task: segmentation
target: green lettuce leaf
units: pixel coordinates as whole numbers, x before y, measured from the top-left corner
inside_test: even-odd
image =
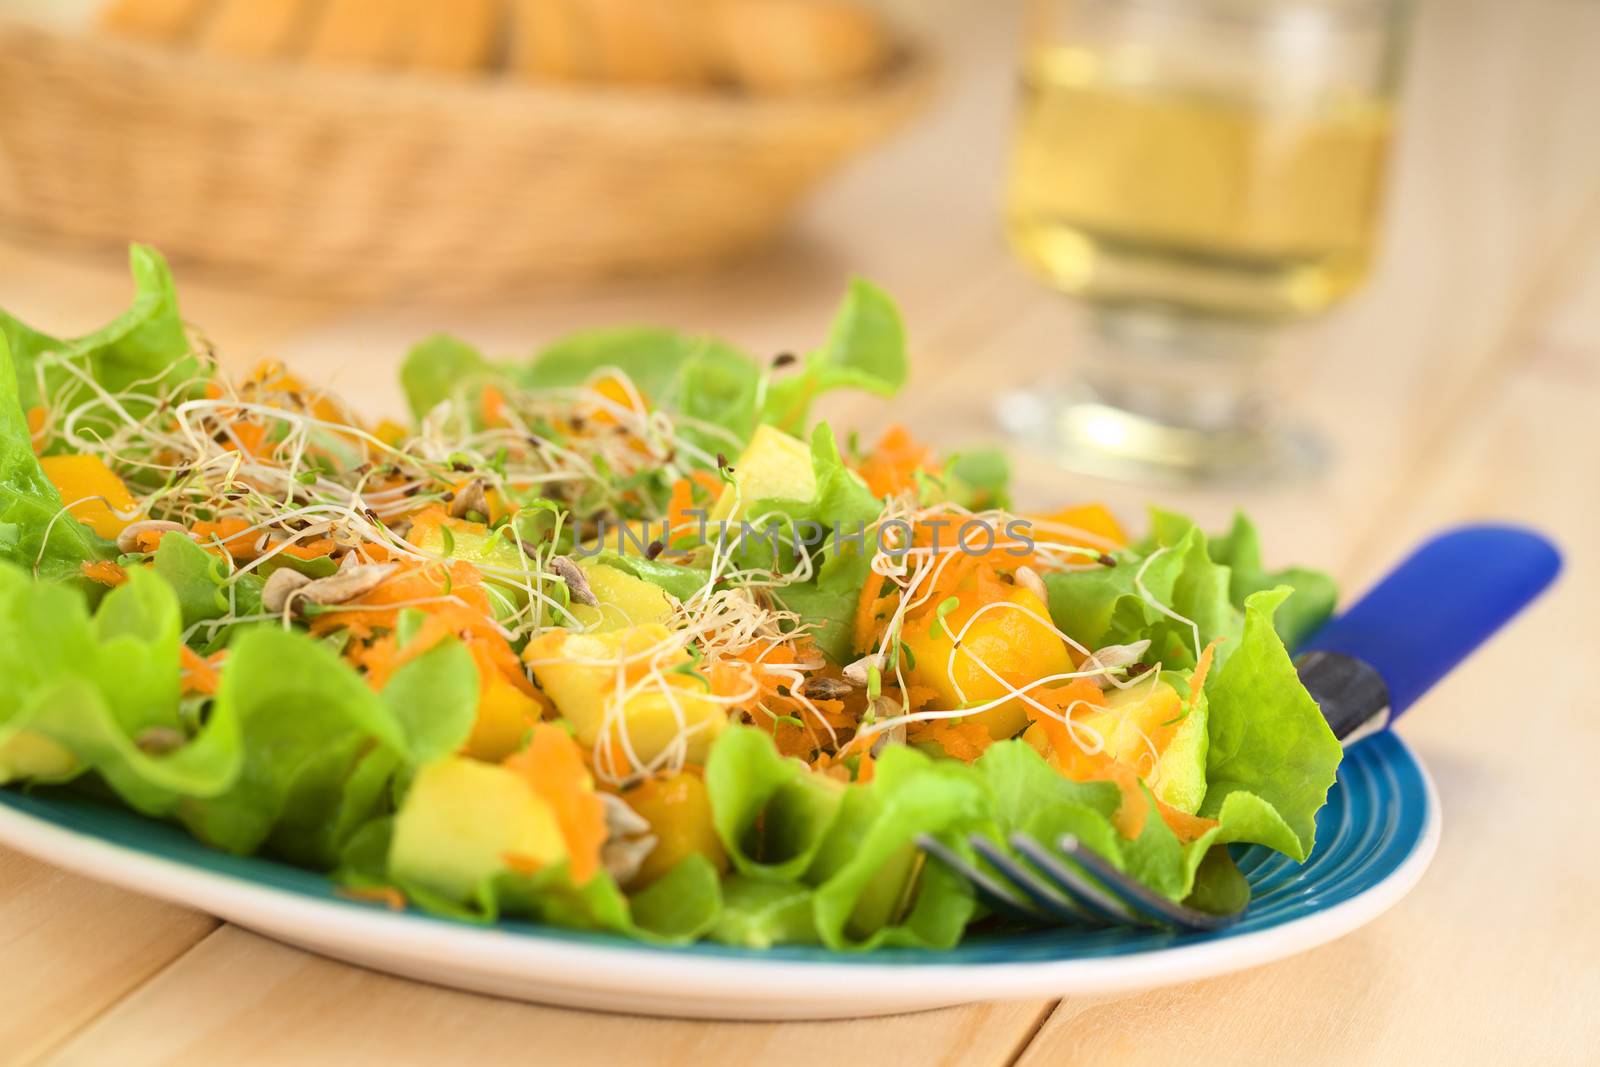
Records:
[[[18,376],[13,373],[8,338],[0,336],[0,560],[14,563],[49,581],[80,577],[82,563],[114,557],[116,547],[62,511],[63,501],[39,464],[32,447],[31,436],[17,390]]]
[[[457,751],[465,745],[474,727],[480,693],[479,674],[472,656],[464,645],[452,638],[405,663],[388,681],[381,692],[381,700],[405,737],[403,749],[412,765],[427,763]]]
[[[1112,864],[1169,899],[1182,900],[1191,891],[1193,874],[1210,842],[1197,846],[1185,846],[1155,813],[1152,796],[1145,795],[1152,805],[1137,838],[1131,839],[1119,835],[1111,821],[1122,801],[1120,791],[1111,781],[1078,782],[1062,777],[1026,742],[1015,740],[992,745],[977,762],[996,798],[995,806],[996,840],[1009,850],[1006,840],[1018,831],[1053,848],[1063,835],[1071,835]]]
[[[711,940],[740,947],[764,949],[783,944],[814,944],[818,942],[812,888],[800,882],[777,881],[733,875],[722,883],[723,907],[717,922],[706,934]]]
[[[948,457],[944,465],[944,496],[953,503],[977,511],[1011,506],[1009,488],[1011,476],[1010,461],[1003,451],[996,449],[973,449],[959,452]]]
[[[45,402],[46,395],[58,401],[68,394],[78,402],[89,399],[89,389],[78,382],[69,367],[89,376],[97,386],[116,394],[138,384],[138,393],[151,396],[197,378],[201,368],[191,349],[178,306],[173,279],[165,261],[154,249],[138,244],[130,246],[130,265],[137,290],[131,308],[102,328],[77,339],[53,338],[0,311],[0,331],[11,344],[18,401],[23,411]],[[123,397],[123,410],[137,418],[154,409],[153,402],[139,397]],[[89,431],[112,425],[111,412],[96,412],[80,418],[80,427]]]
[[[904,385],[908,366],[903,325],[893,303],[880,289],[858,280],[849,288],[822,346],[807,356],[798,372],[773,381],[766,366],[723,340],[655,327],[623,327],[580,332],[554,342],[530,360],[493,361],[458,339],[438,335],[412,349],[400,375],[413,415],[419,418],[447,399],[462,402],[469,426],[476,417],[475,399],[487,383],[529,389],[574,388],[611,367],[627,375],[654,407],[677,415],[680,435],[708,454],[739,450],[762,421],[803,434],[812,401],[827,392],[850,387],[889,397]]]
[[[1262,569],[1256,531],[1243,516],[1238,516],[1228,536],[1210,541],[1191,519],[1159,508],[1151,510],[1151,534],[1143,543],[1116,554],[1116,566],[1046,575],[1051,614],[1063,631],[1089,649],[1150,638],[1153,646],[1145,658],[1158,660],[1172,670],[1195,667],[1196,635],[1201,647],[1221,638],[1216,654],[1219,666],[1235,653],[1242,635],[1246,597],[1279,584],[1292,586],[1294,595],[1280,607],[1275,623],[1288,646],[1294,647],[1327,619],[1336,599],[1335,585],[1325,574],[1297,568],[1271,575]],[[1140,574],[1151,597],[1197,627],[1164,614],[1138,594],[1136,580]]]
[[[1342,750],[1312,698],[1307,694],[1273,625],[1273,615],[1292,591],[1287,587],[1252,594],[1246,601],[1243,635],[1235,654],[1206,680],[1209,714],[1208,790],[1200,814],[1221,820],[1224,841],[1256,841],[1303,861],[1314,847],[1315,817],[1333,783]]]
[[[166,583],[139,568],[130,571],[127,583],[108,593],[92,616],[82,590],[66,585],[36,582],[18,568],[0,564],[0,674],[7,682],[0,690],[0,781],[67,782],[93,770],[132,807],[146,814],[168,815],[184,797],[213,796],[228,788],[237,772],[237,737],[232,721],[208,724],[201,739],[188,744],[179,710],[179,611]]]
[[[796,613],[821,652],[835,664],[850,661],[854,610],[862,587],[869,579],[871,555],[866,549],[875,537],[873,527],[883,505],[845,464],[830,426],[823,422],[816,427],[811,438],[812,465],[818,491],[809,501],[767,499],[756,501],[748,511],[754,524],[760,516],[776,521],[790,540],[816,535],[811,549],[816,576],[806,582],[794,583],[775,590],[773,596],[784,609]],[[738,558],[742,567],[764,567],[774,565],[764,541],[756,539],[743,546]]]
[[[497,380],[501,374],[476,348],[454,337],[441,334],[427,339],[412,348],[403,362],[400,372],[401,385],[414,418],[419,421],[440,404],[448,400],[466,401],[476,397],[483,387]]]
[[[227,563],[218,555],[207,551],[183,533],[174,533],[162,537],[152,558],[152,570],[170,585],[177,599],[184,628],[199,622],[221,617],[230,610],[226,592],[229,569]]]
[[[986,780],[994,799],[993,817],[1000,831],[999,840],[1020,831],[1042,842],[1053,842],[1070,833],[1114,864],[1122,866],[1120,841],[1110,821],[1120,802],[1120,791],[1111,782],[1077,782],[1059,775],[1027,742],[1012,740],[991,745],[974,764]]]
[[[337,835],[357,822],[354,815],[338,818],[353,771],[375,748],[405,753],[411,742],[379,696],[326,645],[304,634],[268,626],[244,630],[233,640],[208,728],[231,720],[237,733],[238,775],[230,788],[221,795],[184,804],[178,814],[193,833],[216,848],[246,854],[268,844],[286,858],[326,869],[334,864],[343,843]],[[383,776],[355,778],[366,794],[347,801],[353,808],[370,808],[382,793]]]
[[[911,747],[890,746],[879,756],[871,783],[848,787],[839,812],[804,879],[816,887],[814,902],[817,931],[824,945],[837,950],[867,949],[883,945],[935,948],[952,948],[977,910],[971,886],[939,863],[925,863],[913,840],[927,832],[959,852],[968,852],[967,835],[989,824],[992,802],[982,776],[967,764],[929,757]]]
[[[1245,515],[1237,512],[1228,534],[1210,540],[1210,551],[1213,558],[1231,570],[1230,597],[1241,608],[1251,594],[1287,585],[1295,591],[1279,608],[1273,621],[1287,648],[1296,649],[1331,617],[1337,602],[1337,586],[1329,576],[1321,572],[1295,567],[1273,572],[1267,571],[1262,564],[1259,536],[1254,526]]]
[[[752,727],[729,727],[715,742],[706,762],[705,779],[716,829],[736,869],[743,874],[771,880],[794,880],[811,866],[830,826],[837,817],[845,789],[844,784],[812,772],[803,762],[778,755],[770,734]]]
[[[1153,643],[1147,656],[1174,670],[1195,666],[1195,630],[1160,611],[1139,593],[1140,583],[1154,601],[1201,625],[1199,636],[1201,648],[1216,636],[1229,637],[1234,627],[1226,594],[1226,575],[1217,576],[1215,565],[1206,557],[1204,535],[1192,528],[1174,543],[1158,547],[1148,555],[1131,549],[1116,554],[1115,566],[1053,573],[1044,576],[1052,618],[1065,634],[1087,650],[1150,639]]]
[[[800,373],[775,381],[768,387],[761,420],[797,436],[805,434],[811,404],[817,397],[841,388],[857,389],[884,397],[894,396],[905,384],[909,372],[904,325],[893,301],[878,287],[859,279],[853,281],[835,316],[824,344],[806,357]]]

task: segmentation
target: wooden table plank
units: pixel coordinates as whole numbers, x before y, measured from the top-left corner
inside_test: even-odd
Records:
[[[1323,484],[1242,495],[1263,521],[1274,553],[1369,576],[1399,546],[1388,501],[1414,498],[1417,474],[1448,460],[1457,482],[1474,474],[1434,443],[1470,419],[1512,436],[1540,430],[1532,415],[1467,411],[1461,405],[1505,380],[1508,332],[1527,324],[1577,267],[1600,162],[1586,107],[1600,70],[1587,55],[1600,23],[1595,5],[1552,0],[1429,3],[1402,155],[1390,253],[1370,295],[1304,345],[1304,407],[1328,424],[1343,454]],[[762,352],[817,339],[848,268],[876,277],[903,298],[917,348],[919,384],[893,412],[943,442],[992,435],[983,397],[1054,367],[1069,344],[1071,312],[1011,266],[998,239],[992,194],[1006,132],[1011,20],[985,9],[953,25],[952,97],[933,121],[848,175],[814,205],[802,235],[764,261],[720,279],[626,286],[594,294],[533,294],[520,306],[492,309],[390,308],[300,319],[256,298],[185,293],[187,311],[231,351],[275,349],[377,407],[393,407],[392,362],[405,345],[443,326],[502,352],[520,351],[567,328],[620,320],[656,320],[724,332]],[[601,1052],[609,1060],[811,1059],[1002,1062],[1031,1034],[1042,1005],[968,1008],[884,1021],[797,1026],[678,1024],[559,1011],[433,989],[336,964],[225,927],[67,1045],[59,1062],[99,1062],[114,1048],[119,1062],[349,1062],[379,1055],[443,1062],[539,1052],[564,1062]],[[1461,889],[1439,901],[1451,923],[1412,901],[1364,935],[1259,973],[1106,1005],[1069,1004],[1053,1016],[1031,1060],[1240,1061],[1239,1034],[1278,1050],[1256,1025],[1300,1026],[1293,1047],[1317,1063],[1321,1046],[1360,1053],[1425,1050],[1409,1033],[1408,1003],[1431,1006],[1419,1033],[1441,1039],[1463,1018],[1444,1010],[1421,965],[1432,959],[1505,966],[1516,946],[1492,930],[1483,949],[1456,950],[1468,933]],[[1527,751],[1504,767],[1483,765],[1484,756],[1424,709],[1407,728],[1437,765],[1450,812],[1477,804],[1502,837],[1510,820],[1487,798],[1534,773]],[[124,300],[126,282],[106,267],[93,293],[65,266],[0,248],[0,306],[58,308],[90,325]],[[1480,663],[1430,706],[1457,701],[1478,730],[1527,693],[1496,685],[1515,668],[1499,646],[1483,663],[1499,664],[1490,683]],[[1151,493],[1067,478],[1037,460],[1023,463],[1024,489],[1036,500],[1099,494],[1128,507]],[[90,983],[106,961],[70,950],[70,927],[85,920],[79,903],[38,943],[58,946],[64,982]],[[1468,839],[1453,838],[1430,882],[1501,884]],[[1534,508],[1580,457],[1553,449],[1536,457],[1551,466],[1519,506]],[[1377,1016],[1372,1045],[1338,1044],[1335,1022],[1361,1009]],[[1573,1000],[1531,980],[1513,994],[1550,1000],[1527,1018],[1544,1024]],[[1216,520],[1238,494],[1176,494],[1178,503]],[[30,909],[0,895],[0,940],[29,928]],[[1541,926],[1529,943],[1564,963],[1574,957]],[[125,895],[103,890],[107,916],[135,915]],[[1463,506],[1458,499],[1411,511],[1413,524]],[[1480,1016],[1491,974],[1469,983]],[[87,999],[93,1013],[120,997],[127,986]],[[1521,657],[1549,648],[1516,634]],[[1595,364],[1575,348],[1571,364],[1587,376]],[[1563,394],[1561,413],[1594,400]],[[844,404],[836,409],[858,418],[873,408]],[[1559,691],[1539,684],[1539,705]],[[58,875],[76,893],[90,884]]]
[[[710,1024],[564,1011],[444,990],[320,959],[228,926],[49,1059],[52,1065],[100,1065],[112,1049],[119,1067],[208,1067],[225,1062],[232,1067],[369,1063],[476,1064],[531,1061],[578,1065],[731,1063],[810,1067],[821,1059],[880,1064],[1008,1064],[1039,1020],[1043,1005],[986,1005],[951,1011],[840,1023]],[[203,989],[204,1011],[195,999]]]
[[[0,952],[4,953],[7,978],[0,1006],[0,1064],[27,1063],[45,1053],[195,945],[219,925],[212,917],[155,901],[56,870],[0,848]],[[22,248],[0,239],[0,304],[43,329],[68,335],[98,328],[128,305],[133,291],[123,255],[80,256]],[[187,316],[212,323],[216,341],[227,344],[237,366],[259,358],[282,335],[302,329],[330,311],[323,303],[241,295],[212,287],[183,285],[181,294]]]
[[[1593,754],[1600,749],[1600,718],[1593,715],[1593,605],[1600,600],[1600,564],[1591,551],[1600,514],[1600,483],[1586,474],[1600,468],[1600,436],[1592,428],[1600,391],[1526,372],[1505,383],[1498,402],[1454,441],[1449,460],[1428,476],[1408,514],[1386,517],[1385,555],[1394,554],[1440,525],[1482,516],[1516,516],[1552,532],[1568,549],[1567,570],[1557,590],[1433,694],[1400,727],[1438,781],[1445,834],[1432,870],[1407,900],[1371,926],[1305,956],[1250,973],[1099,1006],[1062,1005],[1022,1060],[1023,1067],[1068,1061],[1112,1065],[1224,1062],[1236,1064],[1493,1063],[1591,1064],[1600,1060],[1600,931],[1591,914],[1600,886],[1600,867],[1589,822]]]
[[[0,850],[0,954],[5,960],[4,1004],[0,1012],[0,1064],[26,1064],[48,1051],[183,954],[218,925],[211,917],[134,895],[60,871],[6,850]]]

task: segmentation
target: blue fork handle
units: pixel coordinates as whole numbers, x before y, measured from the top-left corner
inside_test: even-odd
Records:
[[[1552,543],[1535,532],[1514,525],[1467,525],[1444,532],[1422,545],[1347,610],[1324,625],[1301,648],[1302,675],[1310,653],[1337,653],[1372,667],[1387,689],[1388,711],[1380,726],[1404,713],[1433,686],[1546,589],[1561,570],[1561,555]],[[1341,729],[1330,715],[1336,734]],[[1382,708],[1367,708],[1369,716]]]

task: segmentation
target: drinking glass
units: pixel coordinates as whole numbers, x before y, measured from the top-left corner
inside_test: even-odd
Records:
[[[1314,467],[1320,452],[1311,436],[1281,415],[1269,364],[1288,326],[1320,316],[1352,294],[1368,277],[1375,250],[1409,15],[1408,0],[1032,0],[1004,216],[1013,251],[1040,277],[1084,303],[1087,321],[1072,379],[1064,387],[1036,386],[1002,398],[1000,418],[1013,432],[1051,448],[1067,465],[1104,475],[1185,482],[1260,480]]]

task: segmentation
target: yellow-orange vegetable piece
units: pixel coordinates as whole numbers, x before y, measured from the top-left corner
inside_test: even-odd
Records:
[[[39,461],[46,476],[57,489],[72,516],[92,529],[101,537],[113,539],[128,525],[137,519],[137,503],[122,481],[99,457],[91,455],[61,455],[42,457]],[[119,517],[117,511],[128,517]]]
[[[1106,697],[1091,680],[1080,678],[1062,686],[1041,687],[1036,697],[1056,714],[1048,714],[1030,707],[1027,714],[1035,722],[1022,737],[1063,776],[1078,781],[1109,780],[1118,786],[1123,800],[1112,820],[1123,837],[1134,838],[1140,835],[1153,803],[1155,811],[1182,841],[1192,841],[1217,825],[1215,821],[1183,812],[1147,794],[1135,768],[1115,759],[1105,747],[1091,754],[1075,741],[1065,720],[1077,717],[1091,718],[1105,707]]]
[[[84,561],[80,566],[81,573],[87,579],[109,587],[116,587],[128,581],[126,571],[114,561],[102,560],[93,562]]]
[[[537,700],[523,692],[480,654],[475,654],[480,672],[480,696],[474,726],[464,751],[467,755],[489,762],[502,760],[516,751],[529,729],[541,719],[543,707]]]
[[[539,796],[552,807],[569,851],[571,878],[576,885],[585,884],[599,869],[602,849],[607,836],[603,803],[594,791],[593,782],[577,745],[563,729],[553,724],[544,723],[534,727],[527,748],[506,760],[504,766],[522,776]]]
[[[939,467],[933,461],[930,449],[917,443],[903,426],[894,425],[887,428],[871,452],[857,464],[856,469],[866,482],[873,495],[879,498],[917,489],[916,472],[936,473]]]
[[[1053,513],[1029,516],[1033,523],[1070,528],[1066,530],[1051,529],[1038,524],[1032,532],[1035,540],[1083,546],[1104,551],[1124,546],[1129,542],[1126,532],[1113,514],[1102,504],[1088,504],[1059,510]]]
[[[1049,611],[1038,595],[1018,585],[1000,600],[990,602],[978,597],[962,597],[959,605],[940,620],[936,601],[904,624],[902,641],[910,648],[914,663],[907,680],[935,691],[939,707],[954,709],[966,704],[986,703],[1039,679],[1069,672],[1073,667],[1066,644],[1049,622]],[[1017,697],[969,717],[969,721],[982,723],[996,741],[1016,735],[1028,724],[1027,703]],[[954,635],[961,634],[969,620],[974,620],[962,636],[960,648],[954,648]]]
[[[684,772],[663,778],[653,779],[628,792],[624,798],[637,814],[649,822],[658,843],[645,860],[630,887],[644,886],[667,873],[688,856],[697,853],[710,860],[719,874],[727,870],[728,858],[714,826],[708,792],[701,778],[695,774]]]

